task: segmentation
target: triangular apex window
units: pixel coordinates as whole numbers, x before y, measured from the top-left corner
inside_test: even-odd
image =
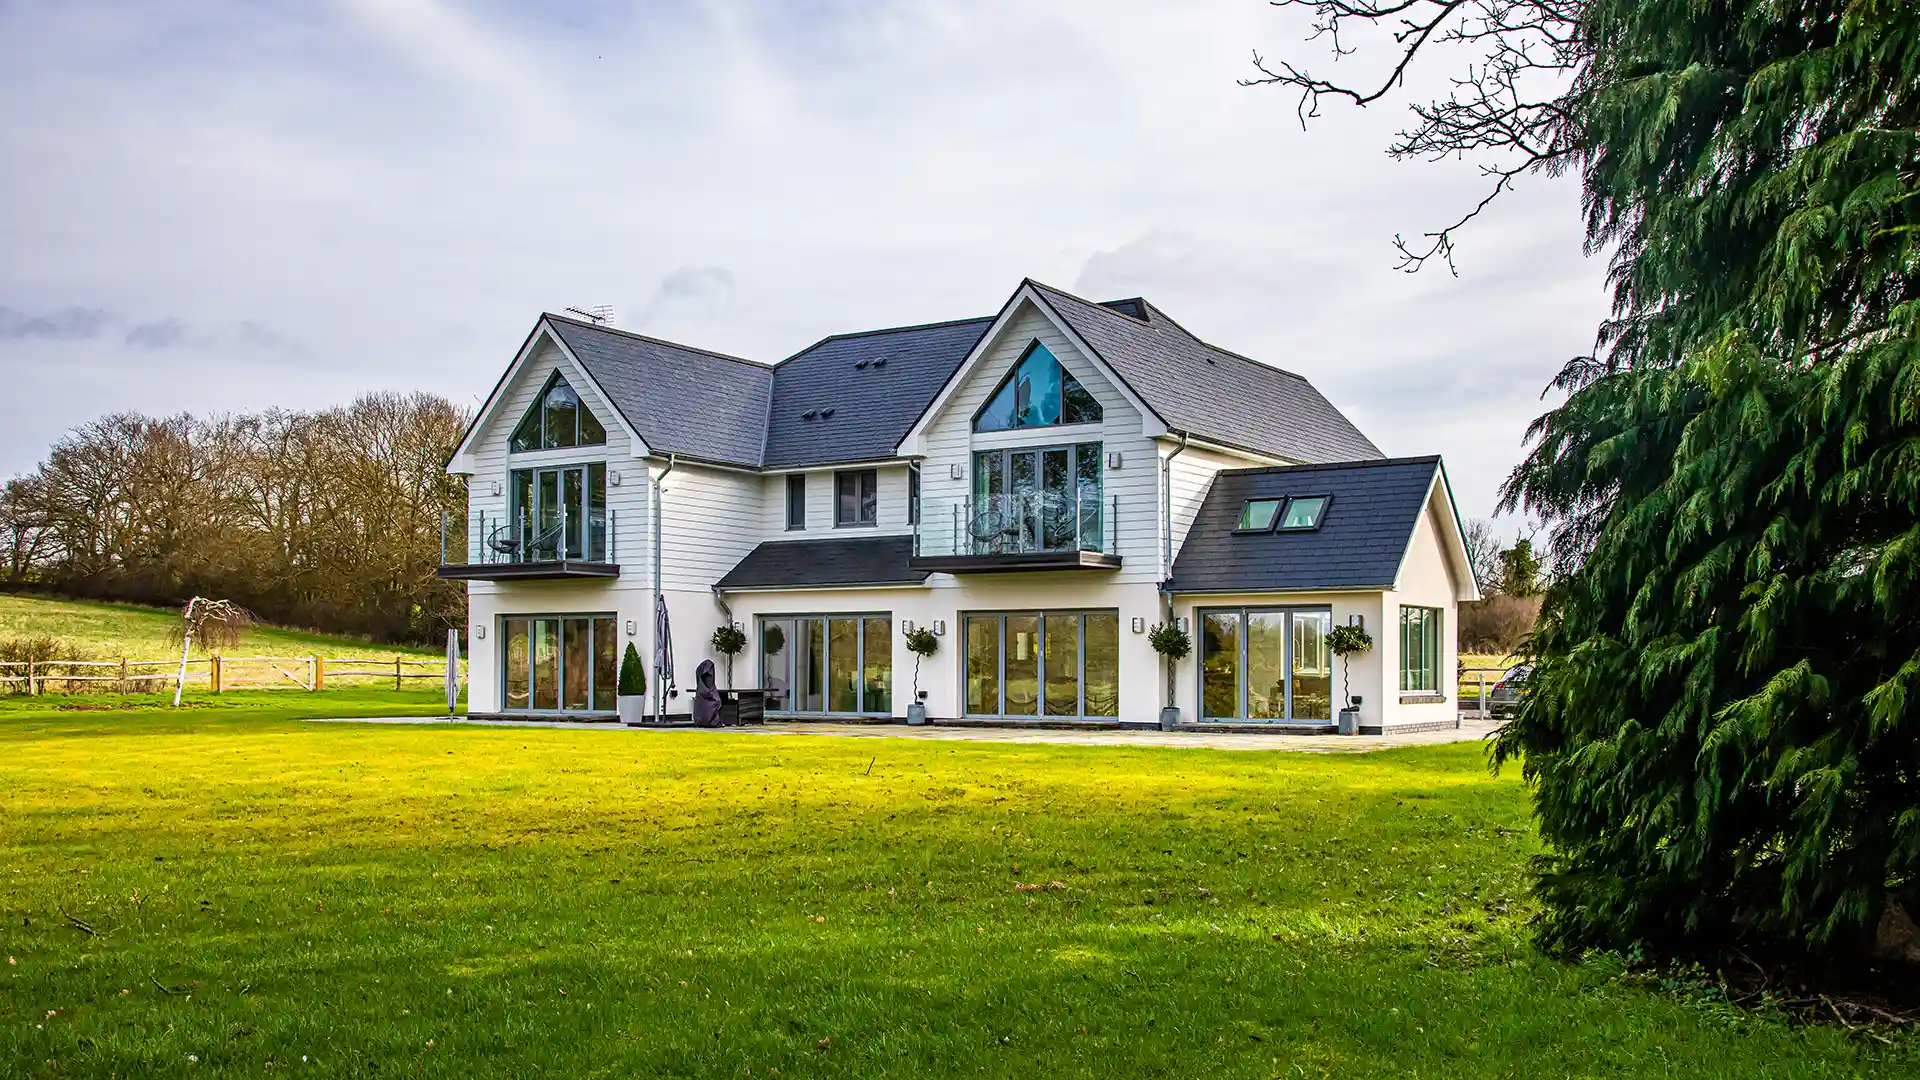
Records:
[[[549,380],[511,437],[510,448],[512,452],[602,444],[606,443],[606,430],[563,377],[557,371]]]
[[[1046,347],[1036,340],[1028,348],[1007,378],[994,392],[974,419],[974,431],[985,432],[1067,424],[1095,423],[1102,420],[1102,409],[1096,399],[1066,370]]]

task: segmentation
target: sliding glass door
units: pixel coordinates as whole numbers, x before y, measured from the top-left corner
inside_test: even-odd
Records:
[[[590,463],[547,468],[514,470],[511,475],[511,514],[520,558],[525,561],[557,561],[561,560],[608,561],[607,541],[606,464]]]
[[[615,707],[618,636],[613,615],[582,615],[578,616],[518,616],[502,618],[500,634],[504,690],[503,707],[506,711],[587,713],[612,713]]]
[[[1047,611],[966,615],[964,619],[966,714],[972,716],[1107,718],[1118,716],[1118,613]]]
[[[1064,446],[983,451],[975,453],[974,484],[969,529],[974,554],[993,554],[1038,551],[1105,551],[1103,500],[1103,443],[1086,443]]]
[[[1199,614],[1203,640],[1200,670],[1202,717],[1208,719],[1329,723],[1333,720],[1332,657],[1325,641],[1332,628],[1332,613],[1325,609],[1245,609],[1205,611]]]
[[[762,617],[759,624],[762,686],[770,692],[769,710],[786,713],[892,715],[893,680],[891,619],[888,613]]]

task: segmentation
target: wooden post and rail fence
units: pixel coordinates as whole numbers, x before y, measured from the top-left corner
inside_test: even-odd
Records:
[[[56,660],[0,661],[0,693],[22,689],[31,696],[52,692],[48,687],[58,685],[68,694],[100,684],[113,684],[103,692],[136,693],[173,689],[176,683],[217,693],[227,689],[285,689],[322,690],[330,679],[349,678],[391,680],[396,691],[409,679],[446,680],[446,660],[395,657],[390,662],[374,658],[352,658],[243,656],[231,657],[216,655],[187,660],[183,674],[180,658],[142,660],[123,657],[116,660]]]

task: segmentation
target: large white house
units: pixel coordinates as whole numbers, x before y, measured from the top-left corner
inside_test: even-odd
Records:
[[[738,623],[750,642],[733,666],[733,685],[770,690],[769,712],[795,718],[904,718],[917,684],[933,720],[1158,725],[1163,705],[1177,705],[1183,723],[1331,729],[1345,691],[1325,638],[1335,625],[1362,624],[1376,642],[1347,672],[1365,732],[1454,724],[1455,604],[1478,597],[1444,470],[1438,457],[1388,459],[1304,378],[1203,343],[1144,299],[1093,303],[1027,280],[995,316],[831,336],[772,366],[546,314],[539,319],[448,464],[471,490],[467,520],[451,523],[443,576],[469,581],[472,715],[613,716],[616,665],[628,642],[653,661],[659,601],[669,613],[672,664],[682,685],[705,658],[714,629]],[[1194,653],[1170,668],[1149,646],[1149,630],[1170,620],[1191,629]],[[916,666],[903,633],[929,627],[941,648]],[[660,702],[669,719],[688,710],[684,695]]]

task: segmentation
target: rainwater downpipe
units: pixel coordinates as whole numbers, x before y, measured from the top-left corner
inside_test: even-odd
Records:
[[[1161,460],[1162,532],[1160,575],[1160,588],[1164,604],[1164,621],[1167,626],[1175,625],[1174,602],[1169,589],[1173,559],[1172,530],[1171,468],[1173,460],[1188,448],[1189,434],[1181,431],[1179,446]],[[1167,687],[1166,706],[1176,707],[1176,661],[1169,656],[1165,661]]]
[[[664,603],[662,550],[663,482],[675,468],[676,456],[669,453],[666,468],[652,478],[653,509],[652,518],[652,567],[654,604],[649,614],[653,626],[652,641],[655,675],[654,682],[655,722],[664,722],[667,697],[664,682],[664,659],[658,639],[659,627],[659,613]]]

